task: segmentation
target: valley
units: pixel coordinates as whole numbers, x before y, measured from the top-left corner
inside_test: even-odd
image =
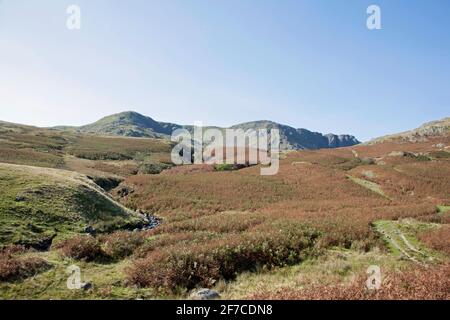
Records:
[[[130,137],[128,129],[111,132],[90,132],[64,127],[49,129],[0,122],[0,297],[4,299],[189,299],[198,288],[211,288],[225,299],[449,299],[450,282],[450,214],[450,138],[448,125],[421,134],[419,139],[406,135],[368,143],[335,148],[284,150],[280,159],[279,174],[261,177],[259,165],[228,170],[213,165],[191,165],[174,167],[170,160],[171,142],[164,136]],[[375,292],[365,289],[366,269],[371,265],[380,266],[383,277],[381,289]],[[74,291],[67,288],[67,268],[72,265],[79,266],[83,282],[91,283],[89,288]],[[132,124],[133,130],[146,131],[139,120]]]

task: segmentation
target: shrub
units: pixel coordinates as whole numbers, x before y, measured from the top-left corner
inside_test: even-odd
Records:
[[[129,160],[133,159],[132,157],[126,154],[123,154],[119,152],[106,152],[86,151],[80,151],[76,152],[72,152],[72,154],[76,157],[83,159],[92,160]]]
[[[0,250],[0,257],[13,256],[11,255],[20,254],[26,252],[27,250],[24,246],[20,245],[8,245],[10,246],[6,246],[1,249]]]
[[[253,232],[215,240],[197,245],[176,245],[152,252],[145,258],[135,260],[126,273],[131,283],[143,287],[150,286],[157,287],[164,287],[175,291],[178,287],[191,289],[197,286],[209,286],[221,278],[228,279],[234,278],[238,272],[253,270],[260,264],[268,268],[296,263],[300,261],[310,254],[318,235],[298,225],[275,225],[264,232]]]
[[[220,171],[231,171],[236,169],[234,164],[218,164],[216,165],[215,166],[215,170]]]
[[[230,171],[237,170],[245,168],[249,166],[249,164],[216,164],[213,168],[217,171]]]
[[[363,158],[362,160],[361,158],[361,163],[367,165],[371,165],[375,164],[375,160],[372,158]]]
[[[133,256],[138,259],[147,257],[150,253],[157,249],[160,249],[164,247],[171,246],[176,244],[181,245],[182,243],[186,244],[203,243],[203,242],[218,238],[217,234],[210,232],[194,232],[190,231],[186,232],[169,233],[157,234],[157,232],[160,232],[160,229],[155,229],[154,232],[155,236],[151,236],[150,238],[146,239],[147,241],[135,250]],[[152,233],[153,231],[149,232]]]
[[[138,174],[158,174],[160,173],[164,170],[171,168],[172,166],[168,164],[162,163],[145,163],[139,166]]]
[[[91,236],[84,235],[82,236],[77,236],[63,242],[60,246],[62,253],[66,256],[77,260],[92,261],[104,257],[102,249],[97,239]]]
[[[18,255],[26,251],[24,247],[18,246],[11,246],[5,248],[0,251],[0,281],[11,281],[23,279],[34,275],[38,273],[49,269],[52,266],[48,262],[40,258],[34,257],[22,257]]]
[[[105,255],[113,259],[121,259],[126,257],[130,255],[139,247],[145,242],[145,234],[141,232],[135,232],[119,231],[109,235],[101,236],[100,240],[103,244],[102,248]]]
[[[450,225],[444,225],[438,228],[423,232],[419,235],[419,239],[432,249],[444,252],[450,256]]]

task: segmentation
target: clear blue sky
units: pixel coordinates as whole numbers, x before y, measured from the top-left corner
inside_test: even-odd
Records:
[[[126,110],[135,110],[159,120],[187,124],[198,120],[210,125],[226,126],[245,121],[267,119],[320,132],[352,133],[362,140],[415,127],[424,122],[450,115],[450,0],[419,1],[343,0],[280,1],[272,0],[145,0],[141,1],[87,0],[0,0],[0,120],[46,126],[63,124],[78,125],[92,122],[105,115]],[[82,30],[70,32],[66,27],[66,7],[71,4],[79,4],[82,14]],[[371,4],[380,5],[382,14],[382,30],[369,31],[366,27],[366,8]]]

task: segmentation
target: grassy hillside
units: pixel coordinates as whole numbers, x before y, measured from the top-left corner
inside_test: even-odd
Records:
[[[68,136],[62,133],[34,127],[2,122],[0,120],[0,162],[23,164],[46,167],[62,167],[64,163],[62,155],[62,150],[69,142]]]
[[[360,145],[345,148],[286,152],[280,161],[279,174],[261,177],[258,165],[234,171],[218,170],[206,165],[178,167],[160,174],[139,174],[139,166],[153,161],[162,165],[168,145],[152,139],[95,136],[53,131],[4,124],[5,135],[1,143],[5,148],[54,156],[61,160],[60,164],[44,163],[37,156],[36,166],[0,164],[0,242],[6,248],[0,249],[0,297],[5,298],[174,298],[186,297],[198,287],[210,287],[220,292],[224,298],[317,298],[338,297],[351,299],[410,298],[448,299],[449,282],[441,281],[448,274],[449,222],[450,191],[449,137],[434,137],[422,142],[408,143],[393,141],[371,145]],[[364,289],[365,269],[372,264],[379,265],[388,277],[382,281],[387,290],[371,295]],[[68,290],[66,268],[72,263],[81,267],[83,279],[94,284],[89,290]],[[129,210],[143,210],[163,218],[162,224],[151,230],[127,231],[142,221]],[[123,182],[108,194],[92,181],[102,175]],[[87,225],[103,232],[94,236],[80,234]],[[10,161],[33,163],[33,157],[14,157]],[[11,245],[21,244],[44,250],[39,252]],[[45,165],[73,170],[44,168]]]
[[[54,240],[58,241],[73,234],[80,233],[89,225],[101,231],[106,231],[139,225],[142,221],[136,214],[116,202],[95,184],[84,176],[79,174],[62,170],[5,164],[0,164],[0,245],[19,244],[44,249]]]
[[[144,116],[138,113],[129,111],[116,114],[105,117],[91,124],[77,128],[80,132],[91,133],[99,133],[105,135],[112,135],[136,137],[163,138],[162,137],[170,136],[171,132],[171,128],[163,125],[149,117]]]
[[[0,122],[0,162],[71,170],[97,177],[115,179],[138,173],[150,173],[152,167],[154,172],[158,172],[170,165],[170,157],[171,145],[167,140],[123,137],[108,137],[93,135],[78,134],[70,131],[51,130],[2,122]]]

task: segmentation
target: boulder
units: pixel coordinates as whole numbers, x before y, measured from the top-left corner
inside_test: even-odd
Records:
[[[198,291],[194,292],[191,296],[192,299],[195,300],[212,300],[220,298],[220,294],[217,292],[213,290],[209,289],[201,289]]]
[[[86,290],[88,290],[92,288],[93,286],[91,282],[85,282],[87,283],[82,283],[81,285],[81,289]]]
[[[95,228],[91,226],[87,226],[84,230],[84,232],[90,235],[94,235],[96,234],[96,230]]]

